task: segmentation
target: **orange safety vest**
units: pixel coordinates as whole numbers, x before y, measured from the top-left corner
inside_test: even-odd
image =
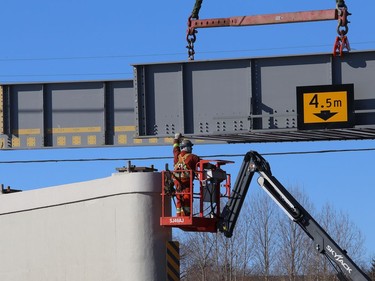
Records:
[[[188,167],[187,163],[186,165],[186,160],[190,153],[186,153],[184,156],[178,155],[178,160],[176,164],[174,166],[174,171],[175,169],[174,175],[177,179],[181,179],[186,180],[190,178],[190,174],[189,170],[191,170],[191,167]]]

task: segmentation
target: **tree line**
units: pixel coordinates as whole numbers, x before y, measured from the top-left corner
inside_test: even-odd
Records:
[[[315,250],[312,241],[301,228],[287,217],[275,203],[263,192],[257,192],[249,197],[242,209],[232,238],[228,239],[219,233],[198,233],[190,232],[179,233],[177,238],[180,242],[181,248],[181,280],[188,281],[276,281],[282,280],[295,281],[322,281],[337,280],[335,271],[329,261]],[[341,248],[346,250],[350,257],[374,280],[375,270],[375,257],[370,262],[366,261],[363,235],[356,225],[351,221],[348,215],[342,211],[338,211],[329,203],[325,204],[317,213],[304,192],[299,188],[294,188],[290,191],[294,196],[314,217],[317,221],[337,243]]]

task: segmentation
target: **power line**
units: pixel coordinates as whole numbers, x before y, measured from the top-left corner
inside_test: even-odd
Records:
[[[186,55],[186,52],[177,52],[175,53],[161,53],[145,54],[113,55],[104,55],[82,56],[78,56],[56,57],[49,57],[29,58],[25,57],[15,58],[0,58],[0,61],[41,61],[64,60],[82,60],[105,59],[117,59],[126,58],[149,57],[162,57],[167,56]],[[230,53],[245,52],[271,51],[276,50],[294,49],[305,48],[314,48],[332,46],[328,44],[318,44],[316,45],[298,45],[278,47],[259,48],[249,49],[242,49],[224,50],[200,51],[200,53],[205,54]],[[373,44],[375,41],[364,41],[362,42],[351,42],[351,46],[352,45]]]
[[[0,61],[6,62],[19,61],[45,61],[68,60],[82,60],[105,59],[122,59],[126,58],[147,57],[154,57],[177,56],[186,55],[186,53],[178,52],[176,53],[165,53],[143,54],[117,55],[108,55],[86,56],[55,57],[23,58],[0,58]],[[320,45],[314,45],[302,46],[304,45],[296,46],[272,47],[267,48],[241,49],[226,50],[200,51],[201,54],[240,53],[252,52],[269,51],[282,50],[299,49],[326,47],[331,45],[325,44]],[[117,72],[115,73],[70,73],[48,74],[16,74],[12,75],[8,74],[0,75],[0,77],[48,77],[71,76],[102,76],[125,75],[133,75],[129,72]],[[351,42],[351,45],[371,44],[375,44],[375,41],[367,41],[363,42]]]
[[[145,54],[141,54],[119,55],[106,55],[86,56],[82,56],[54,57],[50,57],[28,58],[26,57],[22,58],[0,58],[0,61],[42,61],[63,60],[83,60],[104,59],[115,59],[128,58],[145,57],[166,56],[172,56],[186,54],[181,52],[179,53],[167,53]]]
[[[160,160],[164,160],[173,159],[173,156],[160,156],[156,157],[143,157],[121,158],[96,158],[74,159],[53,159],[31,160],[20,160],[0,161],[0,164],[22,164],[39,163],[76,162],[87,162],[110,161],[141,161]],[[361,148],[357,149],[338,149],[326,150],[304,151],[300,151],[278,152],[262,153],[263,156],[271,156],[294,155],[319,154],[333,153],[356,152],[362,152],[375,151],[375,148]],[[212,155],[204,155],[200,157],[206,159],[213,158],[225,158],[244,157],[246,154],[214,154]]]

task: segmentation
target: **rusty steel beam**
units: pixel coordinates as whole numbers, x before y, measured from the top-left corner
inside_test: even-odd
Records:
[[[275,24],[292,23],[305,22],[322,21],[333,20],[338,19],[338,11],[335,9],[330,9],[326,10],[318,10],[310,11],[294,12],[275,14],[270,14],[247,16],[237,16],[226,18],[201,19],[191,19],[189,25],[189,33],[193,35],[194,29],[201,28],[223,27],[240,26],[247,26],[264,25]]]

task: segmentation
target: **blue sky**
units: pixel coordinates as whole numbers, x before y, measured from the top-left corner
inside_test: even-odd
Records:
[[[185,36],[186,22],[194,4],[195,0],[137,1],[108,0],[104,2],[96,0],[67,0],[63,1],[49,0],[3,0],[2,4],[0,58],[0,83],[15,83],[132,79],[132,64],[157,62],[182,61],[187,59]],[[371,160],[375,158],[375,151],[353,152],[267,156],[275,176],[286,186],[297,186],[302,187],[317,209],[328,202],[340,210],[345,211],[362,232],[366,239],[365,245],[368,256],[375,256],[375,206],[374,201],[375,189],[373,167]],[[252,27],[229,28],[198,30],[195,60],[331,52],[336,35],[336,21]],[[18,160],[106,158],[129,158],[171,156],[171,147],[127,147],[121,148],[75,149],[58,149],[3,151],[0,158],[0,182],[24,190],[88,180],[108,176],[118,167],[125,165],[125,161],[63,162],[20,164],[1,164],[1,161]],[[200,18],[210,18],[336,8],[334,0],[327,1],[287,0],[283,1],[205,0],[200,13]],[[262,153],[347,149],[375,148],[374,141],[343,141],[339,142],[315,142],[195,146],[195,152],[200,155],[225,154],[244,154],[249,150],[256,150]],[[353,50],[375,50],[375,38],[370,22],[375,5],[374,0],[346,1],[351,14],[348,37]],[[133,161],[138,166],[147,166],[154,164],[161,171],[165,162],[172,162],[167,159],[159,161]],[[228,170],[235,178],[243,157],[229,158],[235,162]]]

